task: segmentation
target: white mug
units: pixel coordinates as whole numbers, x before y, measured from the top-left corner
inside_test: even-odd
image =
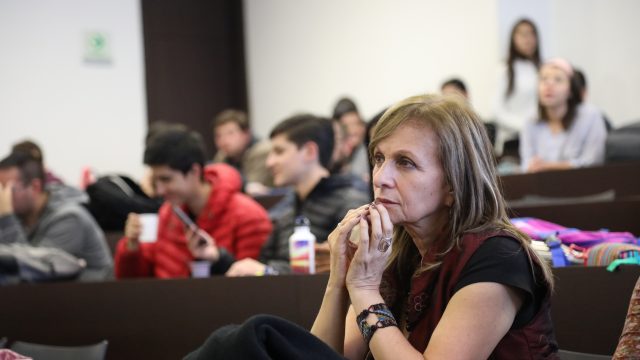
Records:
[[[139,217],[141,225],[141,233],[139,238],[140,242],[155,242],[157,238],[158,226],[158,215],[154,213],[148,213],[144,214],[139,214]]]

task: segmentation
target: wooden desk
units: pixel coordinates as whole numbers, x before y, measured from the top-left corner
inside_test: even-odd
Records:
[[[232,323],[240,323],[253,314],[266,313],[281,316],[309,328],[318,310],[326,282],[327,276],[281,276],[272,277],[224,278],[169,280],[146,279],[115,281],[100,283],[64,283],[11,286],[0,288],[0,337],[6,336],[10,339],[58,345],[79,345],[93,343],[106,338],[109,342],[107,359],[180,359],[192,350],[201,345],[211,332],[221,326]]]
[[[561,198],[586,196],[605,192],[609,190],[614,190],[616,200],[640,195],[640,163],[636,162],[628,163],[612,164],[594,167],[526,174],[508,175],[501,177],[504,193],[507,200],[521,199],[528,195],[535,195]]]
[[[11,339],[59,345],[77,345],[93,343],[106,338],[109,342],[107,359],[179,359],[200,345],[214,329],[227,324],[239,323],[254,314],[267,313],[279,315],[310,329],[320,304],[327,278],[322,275],[312,276],[294,276],[168,280],[147,279],[97,283],[66,283],[12,286],[0,288],[0,335]],[[627,267],[616,273],[608,273],[602,268],[581,268],[556,268],[557,289],[553,297],[553,317],[560,346],[564,349],[597,353],[612,353],[622,328],[631,291],[640,273],[640,267]]]
[[[612,355],[615,350],[622,330],[633,288],[640,274],[640,267],[636,266],[621,267],[614,273],[606,271],[605,267],[570,267],[553,269],[557,281],[555,292],[552,298],[552,317],[556,333],[556,338],[561,349],[573,351],[607,355]]]

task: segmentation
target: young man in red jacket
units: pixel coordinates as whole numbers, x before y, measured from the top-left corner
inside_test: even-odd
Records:
[[[261,247],[271,232],[272,225],[265,210],[253,200],[240,192],[242,181],[239,173],[230,166],[223,164],[204,166],[205,152],[201,137],[196,133],[183,129],[168,129],[157,134],[148,141],[143,160],[151,169],[153,182],[157,193],[166,200],[159,211],[157,241],[149,243],[139,243],[142,227],[138,214],[130,214],[125,227],[125,236],[118,244],[115,257],[116,278],[151,276],[161,278],[190,277],[190,262],[196,259],[210,261],[212,273],[216,273],[216,263],[226,251],[238,258],[257,258]],[[198,226],[189,226],[177,216],[174,207],[178,207]]]

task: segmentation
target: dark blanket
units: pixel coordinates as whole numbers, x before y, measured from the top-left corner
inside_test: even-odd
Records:
[[[334,351],[322,341],[300,326],[281,318],[269,315],[258,315],[250,318],[243,325],[227,325],[213,332],[201,347],[185,357],[184,360],[238,359],[273,359],[277,360],[310,359],[345,359]]]

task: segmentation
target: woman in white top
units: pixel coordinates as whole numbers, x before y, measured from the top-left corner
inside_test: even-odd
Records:
[[[566,60],[557,58],[548,61],[540,69],[538,86],[539,106],[539,112],[538,119],[529,121],[523,129],[520,139],[520,153],[522,170],[528,172],[564,169],[594,165],[603,163],[606,135],[606,129],[604,120],[601,113],[594,107],[587,104],[581,104],[581,98],[578,85],[574,77],[574,72],[572,67]]]
[[[508,138],[517,134],[522,128],[525,121],[535,117],[537,110],[537,95],[536,91],[538,70],[541,60],[539,48],[539,40],[537,28],[531,20],[521,19],[514,26],[511,32],[508,58],[505,67],[500,76],[495,108],[495,118],[501,130],[498,134],[498,149],[500,153],[502,144]]]

